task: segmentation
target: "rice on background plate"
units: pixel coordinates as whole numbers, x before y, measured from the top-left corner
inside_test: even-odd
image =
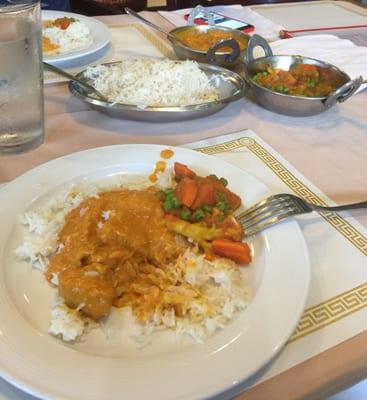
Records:
[[[92,44],[93,40],[90,30],[87,25],[80,21],[81,20],[74,19],[66,29],[61,29],[60,27],[53,25],[54,20],[43,20],[42,38],[43,44],[43,52],[45,56],[60,54],[66,54],[86,48]]]

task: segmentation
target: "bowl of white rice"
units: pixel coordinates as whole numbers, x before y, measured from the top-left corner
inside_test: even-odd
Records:
[[[89,92],[74,81],[69,82],[69,89],[74,95],[95,109],[112,117],[119,118],[155,122],[166,122],[198,118],[212,114],[224,108],[228,104],[243,97],[245,85],[243,78],[238,74],[220,67],[206,64],[201,64],[191,60],[180,61],[165,59],[143,58],[126,58],[121,61],[93,66],[79,73],[76,77],[85,81],[99,91],[108,101],[102,101]]]

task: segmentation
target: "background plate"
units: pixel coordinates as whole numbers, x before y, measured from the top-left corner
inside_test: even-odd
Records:
[[[2,377],[22,389],[43,398],[74,399],[136,399],[193,399],[210,397],[231,388],[257,371],[279,351],[293,331],[304,307],[309,283],[309,269],[308,254],[303,237],[296,223],[291,221],[283,223],[250,240],[250,244],[254,252],[254,260],[251,266],[242,268],[253,294],[249,307],[222,330],[201,344],[166,346],[159,335],[151,345],[139,350],[124,349],[124,343],[109,343],[106,337],[87,336],[83,343],[67,345],[47,334],[47,329],[51,302],[50,289],[42,275],[14,258],[14,249],[19,243],[20,238],[17,234],[17,217],[26,210],[32,209],[72,182],[80,180],[93,182],[102,179],[113,179],[116,175],[150,173],[159,157],[160,151],[166,147],[154,145],[123,145],[99,148],[73,154],[51,161],[21,176],[0,190],[2,228],[0,232],[0,342],[0,372]],[[249,174],[221,160],[190,150],[170,147],[176,152],[170,162],[179,161],[187,164],[200,174],[214,173],[228,178],[230,188],[240,194],[246,207],[270,193],[265,186]]]
[[[44,61],[49,62],[57,62],[74,60],[94,53],[108,45],[111,39],[111,34],[108,27],[97,19],[78,14],[68,12],[48,10],[42,10],[42,17],[43,20],[60,18],[64,16],[77,19],[86,25],[87,25],[90,30],[92,37],[92,43],[88,47],[64,54],[58,54],[44,57]]]
[[[150,122],[168,122],[184,120],[190,120],[207,116],[219,111],[229,104],[243,97],[245,89],[245,81],[240,75],[227,69],[218,66],[202,63],[198,63],[200,70],[205,73],[211,82],[212,86],[217,89],[219,96],[218,100],[211,101],[204,103],[182,106],[151,106],[143,107],[136,105],[106,102],[96,98],[75,81],[69,81],[69,89],[74,95],[94,109],[115,118],[127,119]],[[93,86],[91,79],[86,79],[84,75],[85,71],[82,71],[75,76]],[[119,64],[119,62],[114,63],[107,63],[101,65],[110,65]]]

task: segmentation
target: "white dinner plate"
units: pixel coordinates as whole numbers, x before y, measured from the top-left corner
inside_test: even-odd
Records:
[[[143,348],[128,348],[125,342],[111,341],[104,335],[89,333],[83,342],[66,344],[47,333],[52,300],[51,289],[42,274],[15,258],[14,251],[22,240],[17,219],[19,215],[38,206],[76,181],[91,182],[114,179],[120,175],[150,174],[160,156],[160,151],[168,146],[148,145],[117,145],[79,152],[51,161],[28,172],[0,189],[0,316],[0,373],[2,377],[23,390],[42,398],[90,400],[139,399],[161,400],[209,398],[235,386],[265,365],[282,347],[292,333],[303,311],[309,284],[309,260],[305,242],[297,223],[293,221],[284,222],[249,240],[253,253],[253,263],[249,266],[240,268],[247,278],[249,290],[253,293],[249,306],[226,326],[202,343],[173,344],[160,340],[159,332],[151,344]],[[245,208],[269,194],[268,189],[251,175],[219,159],[190,150],[171,147],[174,153],[168,164],[179,161],[188,165],[201,175],[214,174],[228,178],[230,188],[242,197]]]
[[[92,43],[86,47],[64,54],[57,54],[48,56],[44,56],[44,61],[49,62],[54,62],[69,61],[95,53],[108,45],[111,40],[111,33],[108,27],[97,19],[74,13],[68,12],[49,10],[42,10],[42,20],[46,20],[66,17],[78,19],[88,27],[91,33],[92,39]]]

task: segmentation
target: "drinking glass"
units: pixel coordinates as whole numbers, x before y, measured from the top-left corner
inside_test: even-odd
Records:
[[[19,153],[30,150],[40,145],[44,138],[44,110],[43,87],[42,50],[41,41],[42,31],[40,2],[35,0],[0,0],[0,154]]]

